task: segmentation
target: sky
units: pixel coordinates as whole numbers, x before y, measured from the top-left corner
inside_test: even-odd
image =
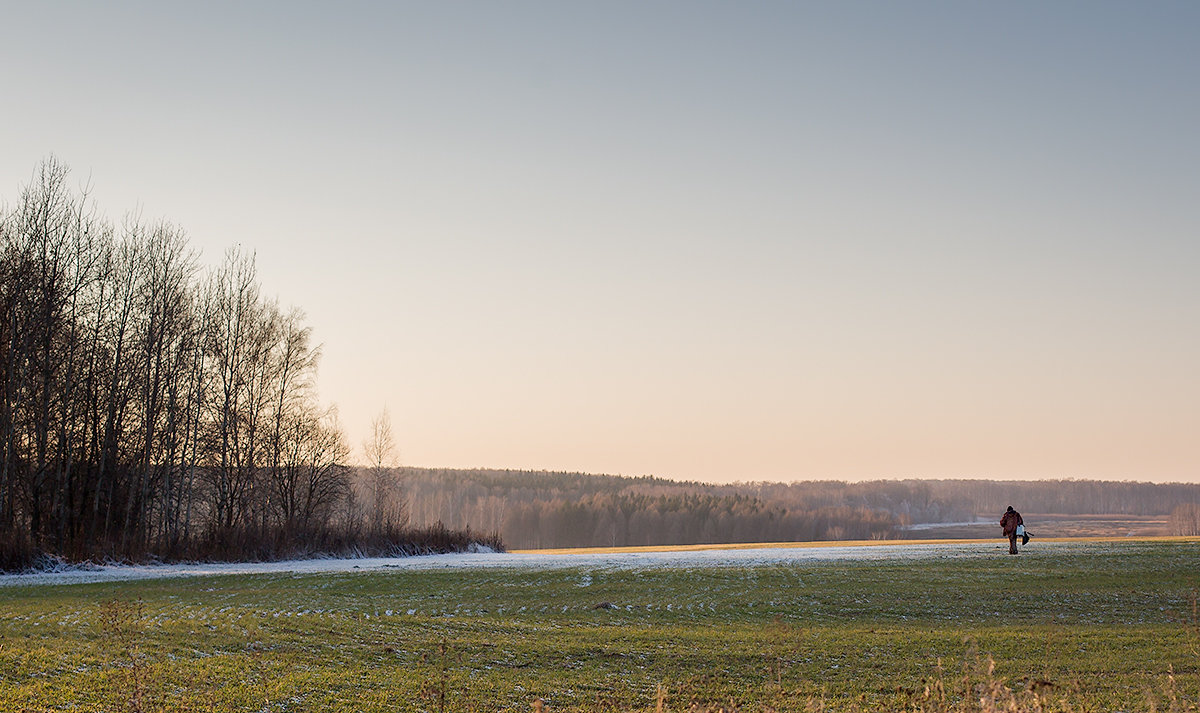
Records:
[[[579,471],[710,481],[909,478],[1075,478],[1200,482],[1200,5],[1193,2],[947,2],[386,2],[3,3],[0,51],[0,199],[11,206],[44,157],[61,158],[112,221],[132,210],[182,226],[206,265],[215,266],[233,244],[255,253],[263,291],[304,310],[323,351],[318,387],[358,453],[373,419],[387,409],[403,465]]]

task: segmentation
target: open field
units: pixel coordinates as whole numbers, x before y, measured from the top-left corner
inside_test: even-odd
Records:
[[[1164,515],[1152,516],[1040,513],[1025,513],[1024,517],[1028,527],[1040,539],[1094,537],[1136,538],[1143,539],[1170,535],[1170,518]],[[998,518],[980,518],[981,522],[925,525],[919,525],[907,531],[907,535],[918,539],[939,538],[988,538],[997,537],[999,533]]]
[[[1200,710],[1200,636],[1194,602],[1200,582],[1200,540],[1047,543],[1011,558],[989,544],[883,548],[875,558],[750,558],[720,565],[683,557],[650,564],[567,557],[549,566],[508,566],[216,575],[58,585],[12,583],[0,588],[0,710],[375,711],[558,710],[709,710],[722,706],[743,710],[966,710],[981,697],[1075,711]]]

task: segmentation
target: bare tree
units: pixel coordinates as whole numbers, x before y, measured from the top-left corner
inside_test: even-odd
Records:
[[[1172,535],[1191,536],[1200,535],[1200,503],[1181,503],[1174,508],[1170,514],[1169,521]]]
[[[260,403],[256,403],[257,372],[263,349],[263,332],[262,306],[253,257],[231,249],[210,284],[212,292],[209,298],[213,313],[208,343],[214,368],[211,413],[211,445],[213,461],[204,471],[208,495],[210,526],[219,531],[230,531],[236,526],[246,526],[250,518],[250,497],[253,492],[255,437]]]
[[[370,436],[362,445],[367,465],[366,474],[367,506],[372,531],[380,532],[386,528],[404,525],[407,521],[407,511],[396,471],[397,452],[389,413],[386,407],[372,420]]]
[[[301,442],[299,452],[303,458],[296,461],[302,475],[301,522],[306,529],[327,524],[339,504],[349,496],[349,468],[344,465],[350,453],[334,408],[316,418],[311,415],[306,420],[308,430]]]

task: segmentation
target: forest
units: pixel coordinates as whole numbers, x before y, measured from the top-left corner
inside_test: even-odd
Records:
[[[540,548],[901,538],[913,536],[907,527],[919,524],[998,520],[1006,505],[1014,502],[1031,513],[1105,517],[1156,517],[1169,534],[1200,535],[1200,485],[1080,480],[1009,481],[979,480],[882,480],[852,483],[836,481],[757,482],[720,485],[655,478],[546,472],[401,468],[399,478],[414,524],[440,522],[499,534],[509,548]]]
[[[382,488],[356,489],[347,444],[334,409],[320,403],[315,389],[319,352],[302,311],[263,295],[252,255],[232,248],[216,268],[203,269],[179,226],[129,215],[117,226],[100,216],[85,189],[72,189],[67,166],[52,157],[41,164],[13,207],[0,210],[0,570],[26,567],[40,552],[71,559],[269,558],[316,552],[419,550],[466,546],[473,535],[433,526],[418,534],[405,529],[402,514],[381,498]],[[374,450],[383,454],[390,445],[380,441]]]

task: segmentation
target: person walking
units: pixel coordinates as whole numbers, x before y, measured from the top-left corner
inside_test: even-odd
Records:
[[[1009,540],[1010,545],[1009,554],[1013,555],[1018,554],[1016,542],[1017,538],[1022,534],[1019,529],[1023,531],[1023,520],[1020,514],[1010,505],[1000,520],[1000,524],[1003,533]]]

